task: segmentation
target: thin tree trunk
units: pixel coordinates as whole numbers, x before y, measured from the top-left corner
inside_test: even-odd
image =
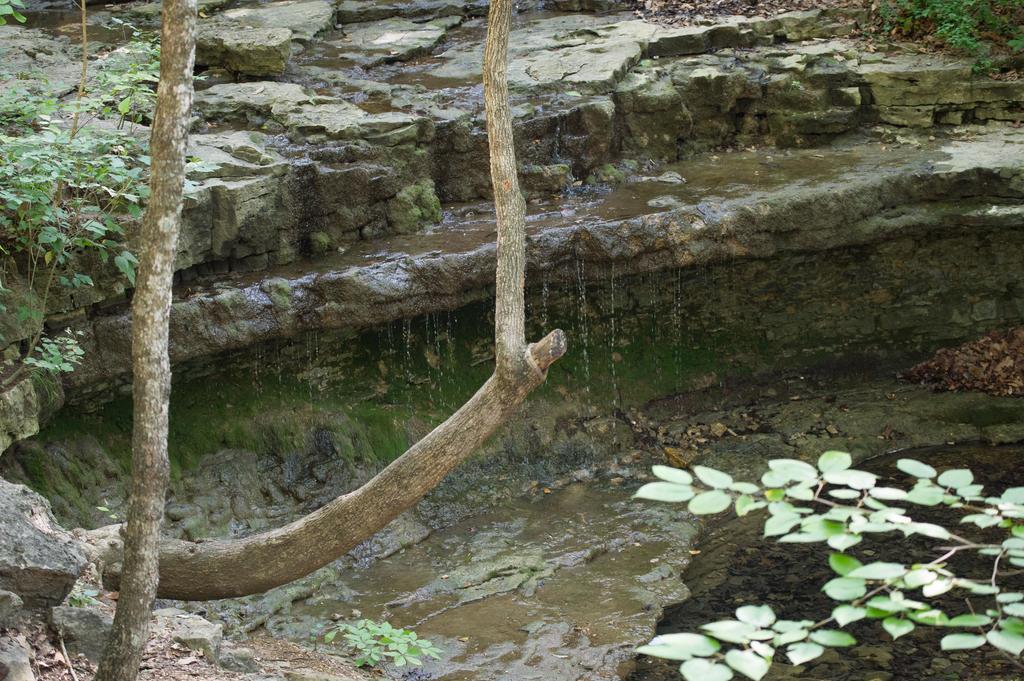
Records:
[[[133,331],[132,346],[133,378],[133,450],[132,483],[125,535],[123,573],[115,617],[105,653],[95,677],[96,681],[135,681],[149,630],[149,622],[158,582],[158,550],[169,472],[167,452],[169,399],[171,374],[168,353],[169,319],[172,283],[182,207],[188,130],[193,97],[193,78],[197,0],[163,0],[160,75],[150,147],[151,162],[150,195],[140,238],[141,250],[137,285],[132,304]]]
[[[512,0],[492,0],[485,51],[484,86],[490,141],[491,169],[497,213],[496,327],[496,371],[465,405],[362,487],[281,528],[245,538],[202,542],[165,541],[160,548],[160,597],[202,601],[258,593],[302,577],[340,557],[414,505],[460,463],[470,456],[513,415],[528,394],[545,380],[548,367],[567,351],[563,332],[557,329],[532,346],[525,342],[524,297],[525,261],[525,205],[518,185],[507,84],[507,52],[512,12]],[[107,585],[115,586],[117,574],[106,574]]]

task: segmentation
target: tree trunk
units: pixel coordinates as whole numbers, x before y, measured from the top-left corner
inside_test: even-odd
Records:
[[[245,538],[194,543],[175,540],[161,544],[159,597],[189,600],[207,600],[258,593],[302,577],[336,559],[377,532],[416,503],[499,429],[516,411],[527,395],[544,381],[548,367],[567,351],[563,332],[557,329],[537,343],[528,346],[525,340],[524,299],[525,259],[525,204],[519,189],[507,85],[507,52],[512,13],[512,0],[492,0],[486,41],[484,79],[493,187],[497,212],[496,326],[496,371],[465,405],[362,487],[281,528]],[[116,574],[106,574],[107,585],[116,585]]]
[[[193,78],[197,0],[163,0],[160,75],[150,147],[151,163],[150,186],[151,192],[143,222],[137,286],[132,303],[133,421],[133,450],[132,480],[124,548],[123,573],[113,626],[95,681],[135,681],[149,629],[149,621],[158,583],[158,551],[169,472],[167,452],[169,399],[171,378],[168,344],[172,281],[182,207],[188,131],[193,97]]]

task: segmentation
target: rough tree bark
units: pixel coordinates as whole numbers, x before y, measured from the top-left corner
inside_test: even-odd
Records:
[[[123,575],[111,634],[95,681],[135,681],[149,630],[149,621],[158,583],[158,551],[169,471],[167,452],[169,397],[171,373],[168,352],[169,319],[172,281],[182,207],[188,131],[193,97],[193,77],[197,7],[196,0],[163,0],[160,74],[150,146],[150,195],[142,227],[137,286],[132,303],[133,435],[132,481],[124,543]]]
[[[548,367],[567,351],[563,331],[555,330],[535,344],[526,344],[524,312],[525,246],[525,204],[519,188],[507,85],[508,45],[513,0],[491,0],[484,64],[485,107],[487,112],[492,179],[497,214],[496,319],[495,325],[496,365],[494,373],[465,405],[361,488],[337,498],[317,510],[281,528],[245,538],[202,542],[165,541],[161,546],[159,597],[189,600],[206,600],[258,593],[302,577],[343,555],[415,504],[502,426],[514,413],[529,393],[545,380]],[[116,574],[107,574],[107,585],[116,586]]]

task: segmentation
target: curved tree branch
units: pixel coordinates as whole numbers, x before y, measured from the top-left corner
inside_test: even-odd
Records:
[[[507,83],[507,55],[513,0],[491,0],[484,66],[485,105],[487,113],[492,180],[497,216],[496,314],[495,319],[496,365],[494,373],[460,409],[362,487],[285,526],[245,538],[202,542],[166,541],[161,545],[159,597],[189,600],[205,600],[259,593],[302,577],[338,558],[413,506],[510,419],[528,394],[545,380],[548,367],[566,352],[566,338],[559,329],[529,347],[525,342],[524,297],[525,267],[525,204],[519,188]],[[105,574],[108,585],[116,586],[117,574]]]

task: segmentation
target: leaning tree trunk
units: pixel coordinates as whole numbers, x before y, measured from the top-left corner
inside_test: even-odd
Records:
[[[555,330],[535,344],[526,344],[524,314],[525,242],[525,205],[518,184],[507,82],[508,46],[513,0],[491,0],[484,64],[484,82],[493,188],[497,212],[496,312],[495,319],[496,365],[494,373],[465,405],[362,487],[281,528],[245,538],[202,542],[165,541],[160,549],[160,597],[190,600],[206,600],[258,593],[302,577],[343,555],[415,504],[502,426],[514,413],[529,393],[544,381],[548,367],[566,352],[566,340],[561,330]],[[116,574],[109,574],[108,584],[116,585]]]
[[[150,615],[157,588],[159,545],[169,471],[167,451],[169,402],[171,373],[168,352],[169,318],[172,282],[182,207],[188,130],[193,94],[193,78],[197,0],[163,0],[160,75],[150,147],[151,162],[150,193],[140,239],[141,249],[137,286],[132,303],[133,435],[132,482],[124,544],[123,571],[115,616],[107,647],[96,676],[96,681],[135,681],[148,633]]]

